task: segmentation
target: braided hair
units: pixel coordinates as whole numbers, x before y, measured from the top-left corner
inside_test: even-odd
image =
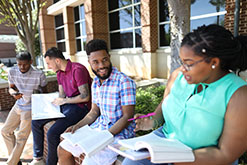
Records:
[[[192,48],[192,49],[197,55],[205,57],[218,57],[220,60],[221,69],[228,71],[230,70],[235,72],[239,72],[247,69],[247,36],[242,36],[234,37],[230,31],[221,26],[214,24],[206,26],[204,25],[189,33],[184,37],[182,41],[181,46],[188,46]]]

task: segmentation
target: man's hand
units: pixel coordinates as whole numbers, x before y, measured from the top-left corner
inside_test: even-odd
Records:
[[[77,124],[72,126],[71,126],[66,129],[65,132],[71,132],[72,134],[78,129],[81,127],[81,126]]]
[[[18,93],[13,93],[12,96],[17,100],[21,98],[22,98],[23,94],[21,93],[16,92]]]
[[[65,104],[66,102],[66,98],[62,98],[58,97],[59,98],[54,99],[54,101],[52,101],[52,104],[59,106]]]

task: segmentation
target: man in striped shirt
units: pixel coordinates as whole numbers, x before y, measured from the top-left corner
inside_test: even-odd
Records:
[[[94,79],[92,86],[92,107],[90,111],[87,116],[75,125],[66,130],[74,132],[74,131],[88,124],[91,128],[96,129],[103,130],[107,130],[115,137],[115,142],[121,139],[129,138],[134,136],[134,123],[128,122],[128,119],[133,117],[134,113],[134,109],[136,101],[136,87],[135,82],[123,73],[118,71],[117,68],[113,67],[108,52],[106,41],[95,39],[88,42],[86,46],[86,51],[88,56],[88,60],[93,72],[96,76]],[[60,143],[58,150],[59,164],[62,165],[73,164],[74,162],[73,156],[77,157],[84,153],[78,146],[73,147],[68,141],[65,140]],[[106,147],[91,157],[85,157],[83,161],[83,165],[109,165],[114,163],[117,158],[117,154]],[[81,137],[83,138],[83,134]]]
[[[18,164],[19,165],[22,163],[19,160],[26,142],[30,133],[31,129],[31,96],[34,91],[46,92],[46,86],[47,84],[45,74],[41,70],[37,70],[31,66],[32,62],[31,56],[29,52],[21,52],[16,56],[17,62],[17,66],[12,67],[9,71],[8,75],[9,89],[9,93],[16,99],[16,103],[12,108],[1,131],[4,141],[7,147],[9,157],[6,164],[14,165]],[[19,125],[19,129],[15,137],[14,131]]]

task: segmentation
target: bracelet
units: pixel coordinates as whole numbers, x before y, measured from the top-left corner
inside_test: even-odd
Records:
[[[154,121],[154,125],[152,129],[153,130],[157,130],[155,129],[159,128],[160,125],[157,119],[152,120]]]

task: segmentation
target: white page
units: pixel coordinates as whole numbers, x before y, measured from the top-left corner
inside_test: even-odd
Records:
[[[146,150],[137,151],[130,149],[126,147],[124,147],[118,143],[115,143],[108,145],[108,148],[117,153],[132,160],[139,160],[143,159],[148,158],[150,157],[150,153]]]
[[[58,97],[58,93],[51,93],[47,94],[32,94],[32,120],[47,119],[53,118],[57,118],[66,117],[60,111],[60,106],[57,106],[51,103],[54,99]]]
[[[143,147],[140,146],[147,147],[147,145],[152,146],[152,148],[156,150],[156,151],[171,152],[184,152],[191,151],[191,148],[174,139],[168,139],[160,137],[156,135],[153,132],[146,135],[128,139],[121,140],[120,139],[118,143],[126,147],[130,148],[134,150],[137,150]]]
[[[101,130],[93,129],[87,125],[85,125],[72,134],[71,132],[64,133],[60,136],[62,137],[66,140],[68,140],[72,145],[76,145],[80,146],[80,147],[86,155],[90,157],[92,155],[105,147],[114,140],[113,135],[107,130]]]

